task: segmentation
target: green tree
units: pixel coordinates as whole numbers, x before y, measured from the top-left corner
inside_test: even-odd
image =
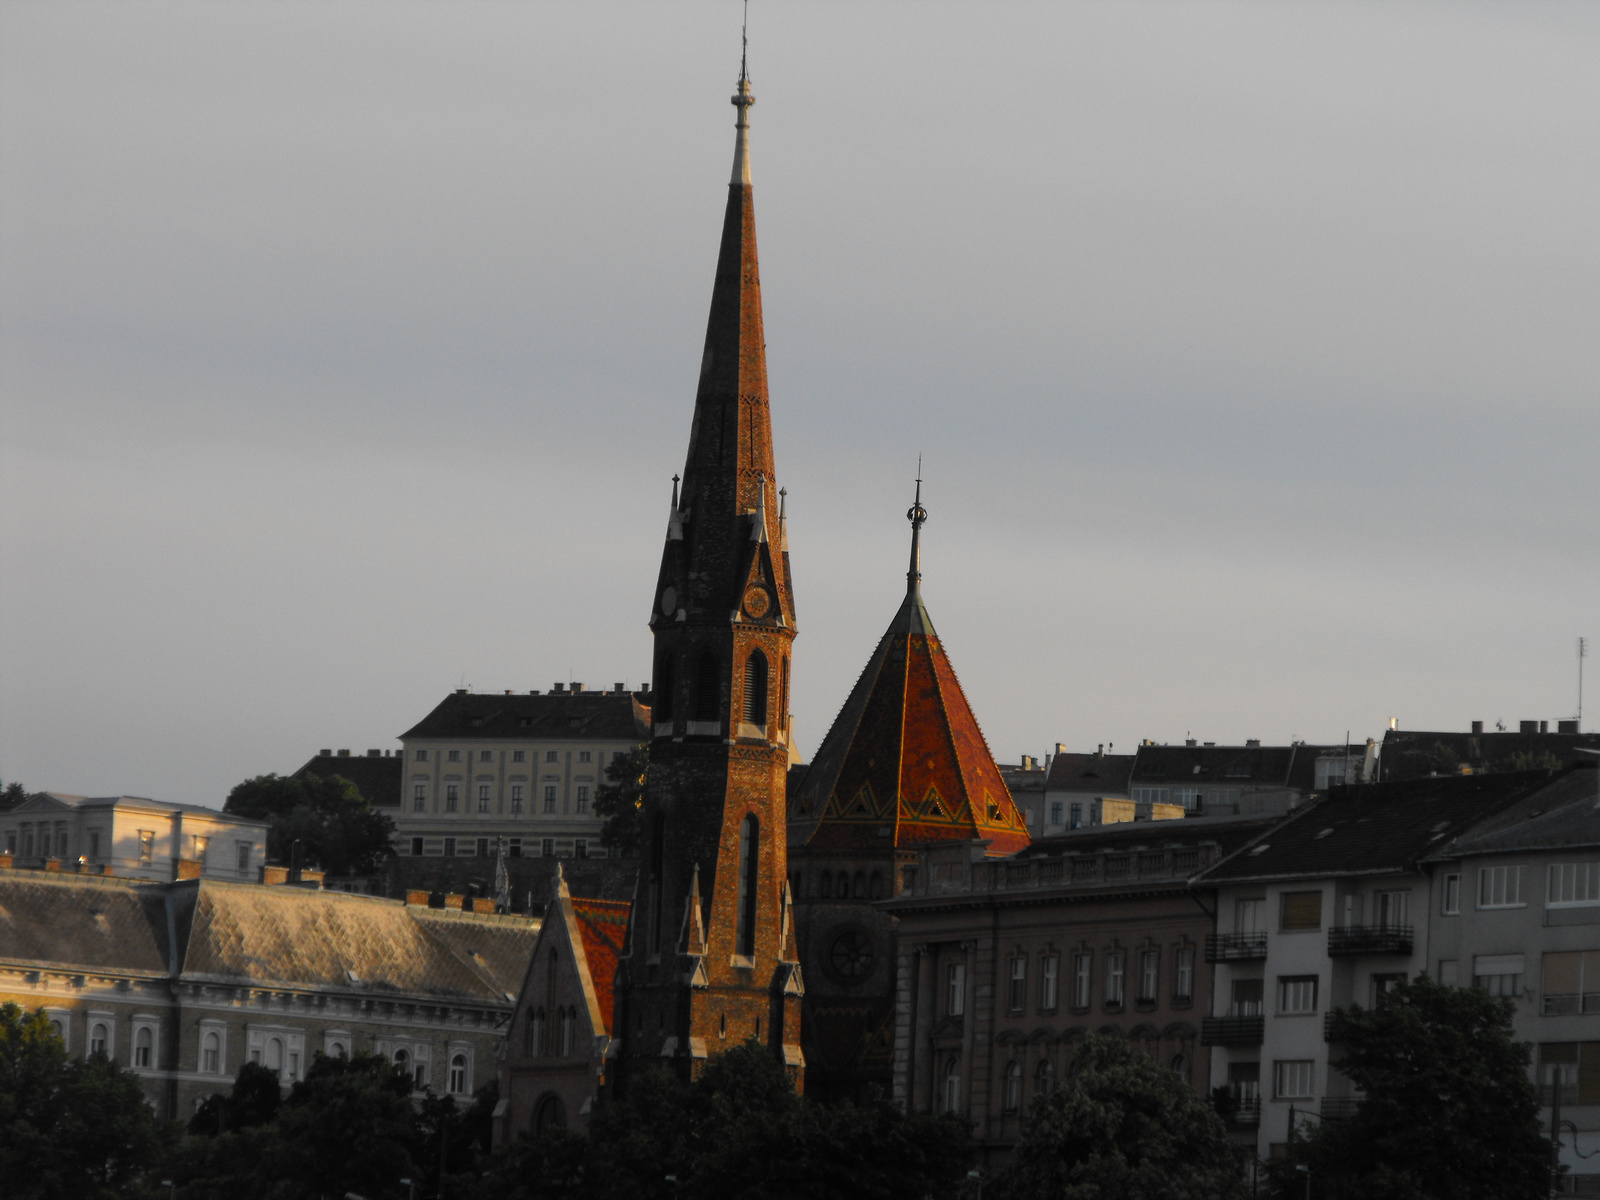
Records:
[[[14,780],[0,788],[0,812],[8,811],[15,807],[28,797],[29,793],[25,787],[18,781]]]
[[[1374,1010],[1356,1006],[1335,1011],[1336,1032],[1345,1050],[1332,1064],[1355,1084],[1363,1096],[1353,1117],[1319,1124],[1297,1139],[1283,1175],[1306,1166],[1319,1195],[1332,1200],[1430,1200],[1537,1200],[1548,1194],[1551,1145],[1541,1133],[1538,1096],[1528,1076],[1529,1046],[1512,1041],[1512,1002],[1493,998],[1478,990],[1443,987],[1423,976],[1387,994]]]
[[[173,1140],[171,1129],[154,1116],[138,1077],[98,1054],[83,1060],[70,1059],[61,1040],[41,1009],[30,1013],[9,1002],[0,1006],[0,1190],[15,1200],[105,1200],[146,1195]]]
[[[372,810],[355,784],[339,775],[321,777],[311,774],[292,778],[270,774],[243,781],[231,790],[223,811],[269,823],[267,861],[279,865],[290,865],[295,840],[301,843],[301,867],[319,867],[335,875],[374,874],[392,853],[393,821],[385,814]]]
[[[641,744],[610,763],[606,769],[607,782],[597,788],[594,806],[595,813],[604,819],[601,839],[606,846],[620,846],[625,855],[638,855],[642,840],[641,817],[645,782],[649,763],[649,744]]]
[[[213,1095],[202,1104],[188,1124],[188,1132],[193,1135],[210,1136],[266,1124],[274,1118],[281,1102],[281,1087],[277,1073],[258,1063],[245,1063],[241,1067],[230,1093]]]
[[[1078,1053],[1057,1091],[1034,1105],[1024,1125],[1014,1167],[997,1181],[992,1194],[1011,1200],[1223,1200],[1243,1195],[1240,1152],[1230,1143],[1223,1124],[1211,1105],[1176,1075],[1114,1036],[1092,1035]]]

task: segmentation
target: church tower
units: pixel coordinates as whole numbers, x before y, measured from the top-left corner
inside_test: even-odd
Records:
[[[736,95],[736,146],[687,456],[681,479],[674,477],[665,543],[649,622],[654,638],[654,707],[649,770],[643,799],[643,861],[620,972],[622,1077],[665,1061],[692,1077],[708,1057],[755,1037],[800,1076],[800,973],[793,942],[787,884],[785,783],[789,756],[789,662],[796,621],[785,533],[784,493],[778,486],[773,458],[748,140],[751,89],[743,66]]]

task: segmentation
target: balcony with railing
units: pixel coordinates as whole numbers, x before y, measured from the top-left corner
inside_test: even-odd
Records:
[[[1331,957],[1366,955],[1411,955],[1414,945],[1414,928],[1409,925],[1390,925],[1331,927],[1328,932],[1328,952]]]
[[[1261,1103],[1258,1097],[1236,1098],[1232,1109],[1227,1118],[1230,1124],[1242,1127],[1254,1127],[1260,1125],[1261,1113]]]
[[[1209,963],[1265,960],[1267,953],[1267,935],[1264,931],[1246,933],[1220,934],[1207,935],[1205,945],[1205,961]]]
[[[1264,1036],[1264,1017],[1260,1015],[1250,1016],[1209,1017],[1202,1020],[1201,1043],[1206,1046],[1261,1046]]]

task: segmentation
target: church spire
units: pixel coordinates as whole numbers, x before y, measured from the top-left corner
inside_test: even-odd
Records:
[[[928,513],[920,502],[920,461],[914,503],[907,513],[907,518],[912,526],[912,535],[909,570],[907,576],[907,597],[919,597],[921,580],[920,557],[920,529],[927,519]]]

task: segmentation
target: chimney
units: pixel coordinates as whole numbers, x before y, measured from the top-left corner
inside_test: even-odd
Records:
[[[566,686],[564,682],[555,682],[552,687],[552,694],[565,694]]]
[[[510,696],[515,694],[512,689],[504,689],[504,695]]]
[[[337,757],[346,758],[351,756],[351,750],[347,749],[339,749],[337,752]]]
[[[1482,720],[1475,720],[1471,722],[1471,733],[1475,735],[1479,735],[1483,733],[1483,728],[1484,724]]]
[[[1066,752],[1066,747],[1064,743],[1055,743],[1054,748],[1054,754],[1058,756]]]
[[[1188,747],[1195,747],[1197,744],[1197,740],[1192,738],[1187,738],[1184,744]]]
[[[332,749],[328,748],[320,749],[318,753],[320,757],[328,757],[332,756]]]
[[[529,695],[534,696],[540,695],[541,693],[539,689],[530,689],[528,693]]]
[[[455,689],[454,694],[457,695],[463,695],[468,694],[468,688],[461,688]]]
[[[573,694],[578,694],[584,692],[584,684],[581,682],[574,681],[570,683],[570,689]]]
[[[1102,757],[1104,754],[1104,744],[1097,744],[1096,757]]]
[[[379,749],[368,749],[366,753],[367,757],[374,758],[383,757],[383,752]]]
[[[612,691],[617,694],[623,694],[626,690],[625,682],[615,682]]]
[[[1245,744],[1246,748],[1258,748],[1262,745],[1260,739],[1246,739]]]
[[[1519,723],[1519,732],[1523,734],[1530,734],[1538,732],[1538,722],[1534,720],[1521,720]]]
[[[1579,722],[1574,719],[1572,720],[1559,720],[1557,724],[1557,732],[1561,734],[1571,734],[1575,735],[1579,733]]]
[[[1541,720],[1539,723],[1539,731],[1541,734],[1548,733],[1548,720]]]

